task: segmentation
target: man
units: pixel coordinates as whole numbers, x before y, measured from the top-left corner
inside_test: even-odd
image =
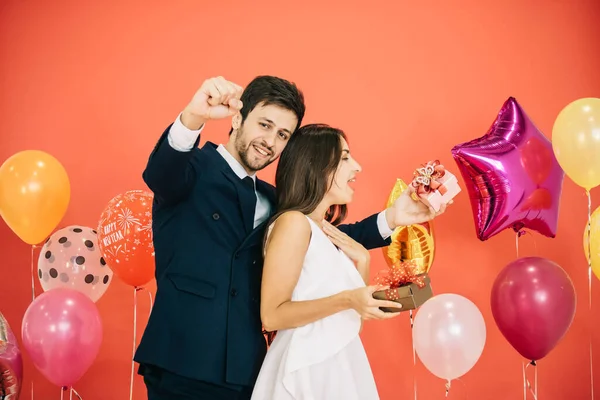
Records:
[[[278,158],[292,134],[301,124],[305,110],[303,95],[294,84],[276,77],[261,76],[254,79],[243,92],[239,86],[220,77],[207,79],[172,125],[163,133],[149,159],[143,178],[154,194],[153,219],[157,291],[154,307],[135,357],[147,387],[149,400],[168,399],[249,399],[266,350],[260,317],[260,287],[262,272],[262,244],[265,222],[274,211],[275,192],[272,186],[256,178],[255,174]],[[358,223],[338,227],[368,249],[385,246],[394,227],[430,220],[435,215],[421,203],[413,201],[408,194],[400,197],[393,207]],[[233,117],[228,144],[217,146],[209,141],[199,150],[200,132],[208,120]],[[375,310],[380,304],[373,300]]]

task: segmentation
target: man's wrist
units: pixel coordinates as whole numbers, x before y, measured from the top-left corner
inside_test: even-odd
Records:
[[[397,225],[395,220],[396,214],[396,210],[394,206],[389,206],[385,211],[385,219],[389,228],[389,229],[393,231],[399,225]]]
[[[182,123],[187,129],[195,131],[200,129],[206,122],[206,118],[190,112],[185,108],[182,113],[180,118]]]
[[[170,146],[174,149],[181,152],[187,152],[191,151],[198,140],[203,127],[197,130],[191,130],[184,125],[181,119],[182,115],[180,113],[171,125],[168,135],[168,141]]]

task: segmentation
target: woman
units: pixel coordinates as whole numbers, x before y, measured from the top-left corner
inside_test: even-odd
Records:
[[[262,282],[261,303],[261,316],[265,330],[278,332],[265,358],[252,396],[252,400],[323,399],[366,400],[379,399],[375,382],[359,334],[363,319],[386,319],[396,317],[400,313],[384,313],[378,307],[401,307],[396,302],[373,299],[372,292],[383,288],[368,285],[370,256],[368,250],[334,227],[346,216],[346,204],[352,201],[354,191],[352,185],[361,166],[352,158],[344,132],[326,125],[306,125],[293,134],[281,156],[276,175],[276,186],[278,193],[278,212],[272,219],[265,238],[265,259]],[[423,214],[428,215],[429,210],[423,205]]]

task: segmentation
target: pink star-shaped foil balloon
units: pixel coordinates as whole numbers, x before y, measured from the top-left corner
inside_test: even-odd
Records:
[[[483,241],[488,239],[507,228],[512,228],[516,233],[527,228],[548,237],[554,238],[556,234],[560,199],[564,174],[555,157],[551,142],[535,126],[514,98],[510,97],[504,104],[492,126],[484,136],[455,146],[452,150],[452,154],[459,168],[469,194],[478,238]]]

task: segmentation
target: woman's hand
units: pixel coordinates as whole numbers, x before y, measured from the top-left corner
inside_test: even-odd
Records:
[[[348,291],[347,292],[350,303],[350,307],[360,314],[362,320],[377,319],[387,319],[396,317],[400,313],[387,313],[381,310],[380,307],[387,307],[401,309],[401,304],[391,301],[374,299],[373,294],[375,291],[388,289],[387,287],[375,286],[368,286]],[[368,250],[359,243],[326,221],[323,221],[323,230],[333,243],[345,253],[350,259],[356,263],[360,270],[364,270],[363,280],[368,281],[368,265],[370,261],[370,255]]]
[[[322,224],[324,232],[337,247],[341,250],[353,261],[358,264],[368,264],[370,261],[370,253],[366,248],[328,222],[323,220]]]
[[[369,286],[352,290],[348,292],[350,299],[351,308],[361,315],[362,320],[379,319],[391,319],[401,314],[399,313],[383,312],[379,307],[385,307],[401,309],[402,305],[393,301],[385,300],[378,300],[373,297],[373,293],[379,290],[385,290],[389,287],[375,286]]]

